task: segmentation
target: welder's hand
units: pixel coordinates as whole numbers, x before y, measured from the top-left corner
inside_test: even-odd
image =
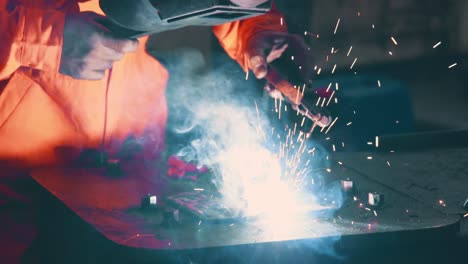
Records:
[[[122,59],[125,53],[132,52],[136,50],[138,46],[138,41],[118,37],[101,25],[98,21],[106,18],[91,12],[85,12],[76,14],[70,14],[66,16],[63,38],[63,42],[62,55],[60,65],[60,73],[71,76],[76,79],[98,80],[103,78],[106,70],[112,68],[114,62]]]
[[[294,63],[304,69],[304,72],[307,72],[309,47],[305,43],[302,37],[297,35],[293,35],[288,33],[272,31],[265,31],[256,34],[248,41],[246,51],[248,68],[252,70],[257,79],[263,79],[267,74],[268,68],[268,64],[281,57],[285,53],[286,49],[291,50],[294,55]]]

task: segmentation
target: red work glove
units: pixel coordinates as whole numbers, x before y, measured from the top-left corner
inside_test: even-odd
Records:
[[[256,78],[261,79],[267,75],[268,69],[268,65],[279,58],[282,57],[286,50],[287,49],[291,50],[294,55],[294,64],[301,67],[301,71],[305,79],[309,79],[311,72],[310,66],[311,58],[311,53],[309,48],[302,37],[284,32],[265,31],[255,34],[248,42],[246,51],[248,66],[250,70],[252,70]]]
[[[168,161],[168,167],[169,165],[168,173],[168,177],[179,179],[182,179],[197,180],[199,175],[207,172],[207,168],[204,166],[200,168],[199,168],[194,164],[185,162],[183,160],[176,156],[171,156]]]

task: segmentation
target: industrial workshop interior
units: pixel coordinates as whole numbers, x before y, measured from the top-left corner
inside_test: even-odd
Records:
[[[119,0],[83,0],[39,1],[0,0],[0,263],[178,263],[183,264],[240,263],[468,263],[468,16],[468,0]]]

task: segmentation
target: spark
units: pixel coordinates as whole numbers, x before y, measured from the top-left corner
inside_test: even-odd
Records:
[[[316,107],[317,106],[320,104],[321,98],[322,97],[319,97],[316,103]]]
[[[305,122],[305,115],[302,119],[301,123],[301,127],[303,127]]]
[[[372,23],[372,28],[375,29],[375,25],[373,24]]]
[[[348,49],[347,57],[349,57],[349,55],[350,55],[353,48],[353,46],[350,46],[349,51]]]
[[[314,131],[317,125],[317,122],[314,122],[312,127],[311,128],[309,132],[309,136],[310,134],[311,136]]]
[[[331,169],[327,168],[326,171],[329,173],[331,173]]]
[[[342,165],[344,164],[340,161],[338,161],[339,166],[340,165]]]
[[[378,83],[378,87],[381,88],[381,81],[379,80],[376,82]]]
[[[245,80],[248,80],[249,78],[249,74],[250,70],[247,70]]]
[[[340,18],[338,18],[336,26],[334,31],[334,35],[336,35],[340,22]]]
[[[373,145],[373,142],[367,142],[368,145]]]
[[[329,126],[325,133],[325,134],[329,134],[328,133],[330,130],[334,125],[337,121],[338,119],[338,118],[337,116],[334,120]]]
[[[358,59],[359,58],[355,58],[351,66],[350,65],[350,69],[353,69],[354,66]]]
[[[321,107],[324,107],[325,101],[326,103],[326,98],[324,98],[323,103],[322,101]]]
[[[368,211],[371,211],[371,209],[366,207],[364,209]]]
[[[339,83],[336,83],[335,86],[335,88],[338,92],[339,88]]]
[[[233,223],[228,226],[231,227],[235,225],[234,223]]]
[[[463,216],[464,218],[468,218],[468,213]]]
[[[336,105],[338,102],[338,98],[335,98],[334,100]]]
[[[276,97],[274,98],[275,106],[275,112],[278,112],[278,98]]]
[[[392,35],[391,39],[395,45],[398,45],[398,43],[394,37]]]
[[[376,148],[379,148],[379,141],[380,141],[378,136],[376,136],[375,139],[375,144]]]
[[[333,91],[326,105],[326,106],[330,106],[329,105],[332,99],[335,94],[335,91]]]
[[[313,149],[308,152],[310,154],[314,153],[316,149],[315,146]]]
[[[455,63],[451,65],[448,67],[450,69],[457,66],[458,64],[459,63]]]
[[[387,161],[387,164],[390,168],[391,165],[389,161]]]
[[[298,104],[299,102],[299,98],[300,90],[296,92],[296,96],[295,103]]]
[[[334,52],[334,47],[332,47],[331,50],[331,54],[335,53]]]
[[[375,216],[377,217],[378,216],[377,211],[373,210],[375,211],[373,211]]]
[[[282,101],[280,98],[279,103],[279,109],[278,107],[279,111],[278,109],[279,116],[279,120],[281,120],[282,105]]]
[[[291,56],[291,60],[294,61],[295,57],[293,56]]]
[[[373,157],[372,156],[368,156],[367,159],[368,160],[373,160]]]
[[[434,45],[433,48],[434,49],[438,47],[438,46],[442,44],[442,42],[440,41]]]
[[[336,152],[336,148],[334,144],[332,146],[333,152]]]
[[[333,68],[331,73],[334,74],[334,73],[336,69],[337,65],[335,64]]]
[[[202,188],[194,188],[194,191],[204,191],[204,189]]]
[[[261,118],[260,120],[260,115],[257,102],[256,99],[254,102],[256,109],[257,118],[260,122]]]
[[[332,85],[332,83],[329,83],[328,87],[327,88],[326,93],[328,93]]]
[[[348,125],[346,126],[351,126],[352,124],[352,122],[350,122],[346,124]]]
[[[392,51],[388,51],[389,55],[392,56],[393,56],[393,52]]]
[[[281,17],[280,20],[280,24],[283,25],[284,24],[283,17]]]

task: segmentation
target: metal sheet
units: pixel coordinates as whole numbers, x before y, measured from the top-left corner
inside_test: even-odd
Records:
[[[319,216],[315,215],[298,217],[285,216],[271,222],[254,221],[240,224],[188,224],[172,227],[158,225],[155,215],[143,213],[134,209],[139,205],[140,197],[151,190],[155,193],[162,193],[168,189],[154,181],[154,172],[150,170],[131,173],[121,178],[108,180],[98,171],[61,169],[57,168],[37,171],[32,174],[34,178],[80,217],[113,242],[129,247],[163,250],[174,249],[189,249],[232,246],[298,240],[314,240],[340,236],[347,236],[438,228],[457,224],[461,218],[455,215],[446,215],[423,204],[417,200],[361,175],[343,166],[336,165],[331,168],[330,179],[335,180],[345,177],[353,178],[357,187],[356,202],[352,198],[346,201],[341,209],[328,216]],[[385,205],[375,212],[366,208],[364,202],[369,191],[376,191],[385,195]],[[116,195],[127,198],[125,204],[115,202]],[[82,198],[84,193],[93,194],[86,198]]]
[[[455,149],[451,150],[437,150],[416,152],[394,153],[371,153],[339,154],[334,157],[337,159],[346,159],[345,165],[372,181],[380,183],[399,192],[425,204],[429,207],[439,210],[445,213],[458,214],[466,213],[462,206],[464,201],[468,198],[468,149]],[[367,159],[368,156],[373,156],[372,160]]]

